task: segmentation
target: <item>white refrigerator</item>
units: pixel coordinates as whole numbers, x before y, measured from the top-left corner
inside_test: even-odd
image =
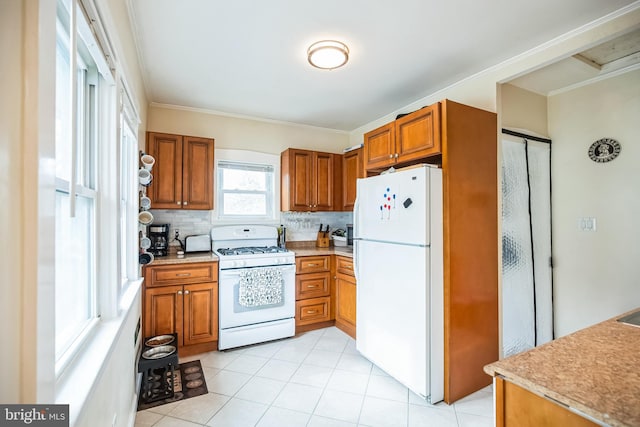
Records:
[[[442,174],[442,170],[428,164],[357,180],[357,197],[354,212],[354,267],[357,283],[356,326],[356,347],[361,354],[415,393],[435,404],[444,398],[444,351]]]

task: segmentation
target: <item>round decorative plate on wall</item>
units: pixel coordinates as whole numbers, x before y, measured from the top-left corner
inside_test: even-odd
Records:
[[[619,155],[621,150],[621,146],[619,142],[613,139],[609,138],[603,138],[596,141],[589,147],[588,152],[589,158],[595,162],[599,163],[603,163],[608,162],[614,159]]]

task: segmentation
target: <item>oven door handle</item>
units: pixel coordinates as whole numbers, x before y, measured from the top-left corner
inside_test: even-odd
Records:
[[[240,275],[241,271],[245,271],[252,268],[238,268],[240,269],[219,270],[219,277],[232,277]],[[276,269],[280,269],[282,273],[295,272],[295,264],[291,265],[276,266],[254,267],[257,268],[263,268]]]

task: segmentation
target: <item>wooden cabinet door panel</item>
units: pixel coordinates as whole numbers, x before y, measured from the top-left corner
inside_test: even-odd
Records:
[[[354,277],[353,259],[348,257],[340,256],[336,256],[336,272],[344,274]]]
[[[163,334],[178,333],[179,346],[183,343],[183,286],[167,286],[157,288],[147,289],[145,293],[144,332],[144,337],[149,337]]]
[[[182,205],[183,209],[190,209],[213,210],[213,193],[214,141],[211,139],[186,136],[183,139],[183,159],[182,192],[183,196]]]
[[[327,272],[320,273],[300,274],[296,276],[296,300],[328,296],[330,293],[330,273]]]
[[[311,209],[312,205],[312,174],[313,170],[312,161],[312,153],[305,150],[292,150],[292,156],[293,170],[289,172],[293,174],[290,186],[291,196],[291,204],[292,210],[298,210],[307,211]]]
[[[400,118],[395,121],[396,151],[398,154],[397,162],[406,162],[434,155],[441,154],[439,102],[431,106],[426,107]]]
[[[356,322],[356,281],[352,276],[341,274],[336,274],[336,325],[354,338],[355,338]]]
[[[541,426],[556,427],[570,426],[575,427],[594,427],[598,425],[546,398],[537,395],[506,380],[496,377],[496,427],[537,427]]]
[[[364,134],[364,163],[367,170],[386,167],[395,164],[394,154],[396,153],[395,148],[395,133],[394,122],[392,122]]]
[[[343,210],[353,210],[356,197],[356,187],[357,179],[365,177],[363,165],[363,149],[359,148],[343,155],[342,167],[343,171]]]
[[[149,188],[148,194],[151,199],[153,209],[173,209],[181,207],[182,199],[182,136],[158,133],[148,133],[147,138],[147,153],[153,156],[156,161],[152,170],[153,180]]]
[[[184,285],[184,345],[189,345],[213,341],[218,339],[218,283],[204,283],[202,284]]]
[[[296,326],[301,326],[326,321],[330,320],[330,297],[322,297],[320,298],[316,298],[301,300],[296,302]]]
[[[312,178],[313,184],[311,200],[312,200],[313,210],[324,211],[329,211],[334,210],[334,165],[333,154],[329,153],[313,152],[313,162],[314,166]]]

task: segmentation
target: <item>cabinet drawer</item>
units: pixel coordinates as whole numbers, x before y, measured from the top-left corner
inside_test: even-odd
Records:
[[[175,265],[164,265],[152,267],[146,267],[145,271],[146,287],[162,286],[180,284],[185,284],[214,282],[218,280],[218,263],[191,263]]]
[[[296,257],[296,273],[299,274],[312,273],[326,271],[330,271],[330,258],[327,254],[327,256],[318,256]]]
[[[353,260],[350,258],[337,256],[336,259],[336,268],[337,272],[349,275],[354,276]]]
[[[328,271],[323,273],[314,273],[298,275],[296,277],[296,300],[328,296],[330,295],[330,275]]]
[[[296,303],[296,326],[306,325],[330,320],[330,297],[315,298],[298,301]]]

